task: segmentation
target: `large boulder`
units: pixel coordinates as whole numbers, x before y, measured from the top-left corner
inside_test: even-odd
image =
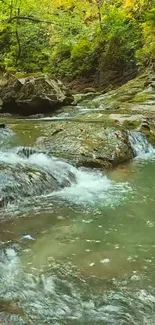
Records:
[[[8,113],[24,115],[26,116],[41,113],[48,113],[64,105],[70,104],[73,100],[73,98],[66,87],[58,80],[52,79],[45,75],[40,75],[42,76],[34,77],[35,76],[24,78],[16,78],[9,81],[4,85],[1,85],[0,90],[0,99],[1,113]]]
[[[80,166],[96,168],[104,168],[102,169],[113,167],[121,163],[128,161],[133,158],[133,151],[129,140],[127,131],[120,130],[115,127],[109,127],[103,123],[90,122],[62,121],[57,121],[57,123],[53,122],[49,122],[51,132],[46,136],[37,139],[36,145],[42,149],[47,149],[57,156],[59,155],[64,158],[68,159],[77,166]]]

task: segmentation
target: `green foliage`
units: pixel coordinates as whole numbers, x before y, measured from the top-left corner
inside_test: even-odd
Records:
[[[29,0],[0,0],[1,11],[0,16],[0,68],[7,71],[18,71],[29,72],[45,71],[63,77],[75,78],[80,76],[88,78],[106,79],[109,74],[108,83],[112,78],[124,76],[135,70],[140,66],[154,65],[155,59],[155,0],[99,0],[60,0],[56,0],[51,2],[44,0],[40,3]]]
[[[139,64],[141,64],[143,66],[154,65],[155,61],[155,24],[153,20],[145,22],[142,25],[142,47],[137,50],[136,54]]]
[[[86,75],[90,73],[93,68],[93,52],[94,50],[91,41],[87,38],[82,38],[78,40],[78,41],[74,46],[71,52],[71,59],[73,66],[74,71],[77,71],[77,74],[82,74],[84,71],[85,75]]]
[[[108,69],[117,69],[117,71],[121,73],[125,70],[129,69],[135,65],[135,51],[139,44],[139,30],[133,20],[127,20],[125,14],[121,8],[117,8],[111,7],[108,13],[104,17],[104,25],[102,31],[103,36],[101,41],[98,45],[98,52],[102,47],[102,51],[100,59],[100,66],[103,70]]]

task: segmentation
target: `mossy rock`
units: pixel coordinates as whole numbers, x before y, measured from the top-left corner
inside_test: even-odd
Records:
[[[142,93],[137,93],[134,97],[132,101],[136,103],[144,103],[148,101],[149,99],[149,94],[148,93],[140,92]]]
[[[143,127],[141,127],[141,131],[145,134],[149,142],[153,145],[155,145],[155,129],[154,131],[150,129],[147,129]]]
[[[51,123],[51,137],[45,139],[44,143],[41,144],[56,156],[60,156],[66,159],[68,159],[74,164],[79,166],[80,165],[94,167],[106,168],[118,165],[118,164],[132,159],[133,155],[132,149],[129,141],[127,132],[119,129],[113,125],[112,127],[107,126],[103,123],[99,122],[100,123],[90,122],[88,123],[71,121],[67,122],[63,121],[64,122]],[[61,128],[61,132],[57,133],[54,131],[59,128]]]
[[[122,125],[123,128],[125,129],[132,130],[137,129],[140,125],[140,121],[139,120],[135,121],[137,120],[133,121],[125,120]]]

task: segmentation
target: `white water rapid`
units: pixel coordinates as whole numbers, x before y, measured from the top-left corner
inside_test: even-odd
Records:
[[[103,205],[113,205],[122,198],[124,193],[129,190],[129,186],[125,183],[119,183],[111,181],[108,177],[101,172],[96,170],[94,171],[84,168],[78,169],[64,161],[62,161],[45,153],[40,152],[31,148],[27,149],[15,148],[16,149],[0,152],[0,176],[3,181],[0,186],[1,198],[5,197],[7,202],[13,201],[14,202],[30,197],[40,196],[45,197],[56,197],[78,204],[93,204],[98,201],[102,202]]]
[[[149,143],[145,135],[140,132],[136,131],[131,131],[133,132],[129,132],[129,140],[135,156],[139,158],[145,159],[154,157],[155,155],[155,150],[153,146]]]

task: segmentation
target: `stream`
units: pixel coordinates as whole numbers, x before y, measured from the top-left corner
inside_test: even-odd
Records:
[[[37,140],[50,132],[50,120],[22,120],[9,117],[3,117],[2,122],[7,122],[8,128],[0,130],[0,255],[0,325],[41,325],[45,324],[68,325],[155,325],[155,238],[154,234],[155,224],[155,200],[154,191],[155,187],[153,179],[155,164],[155,150],[140,133],[132,132],[130,136],[130,140],[137,157],[128,164],[124,164],[107,173],[73,166],[45,148],[41,150],[36,147]]]

